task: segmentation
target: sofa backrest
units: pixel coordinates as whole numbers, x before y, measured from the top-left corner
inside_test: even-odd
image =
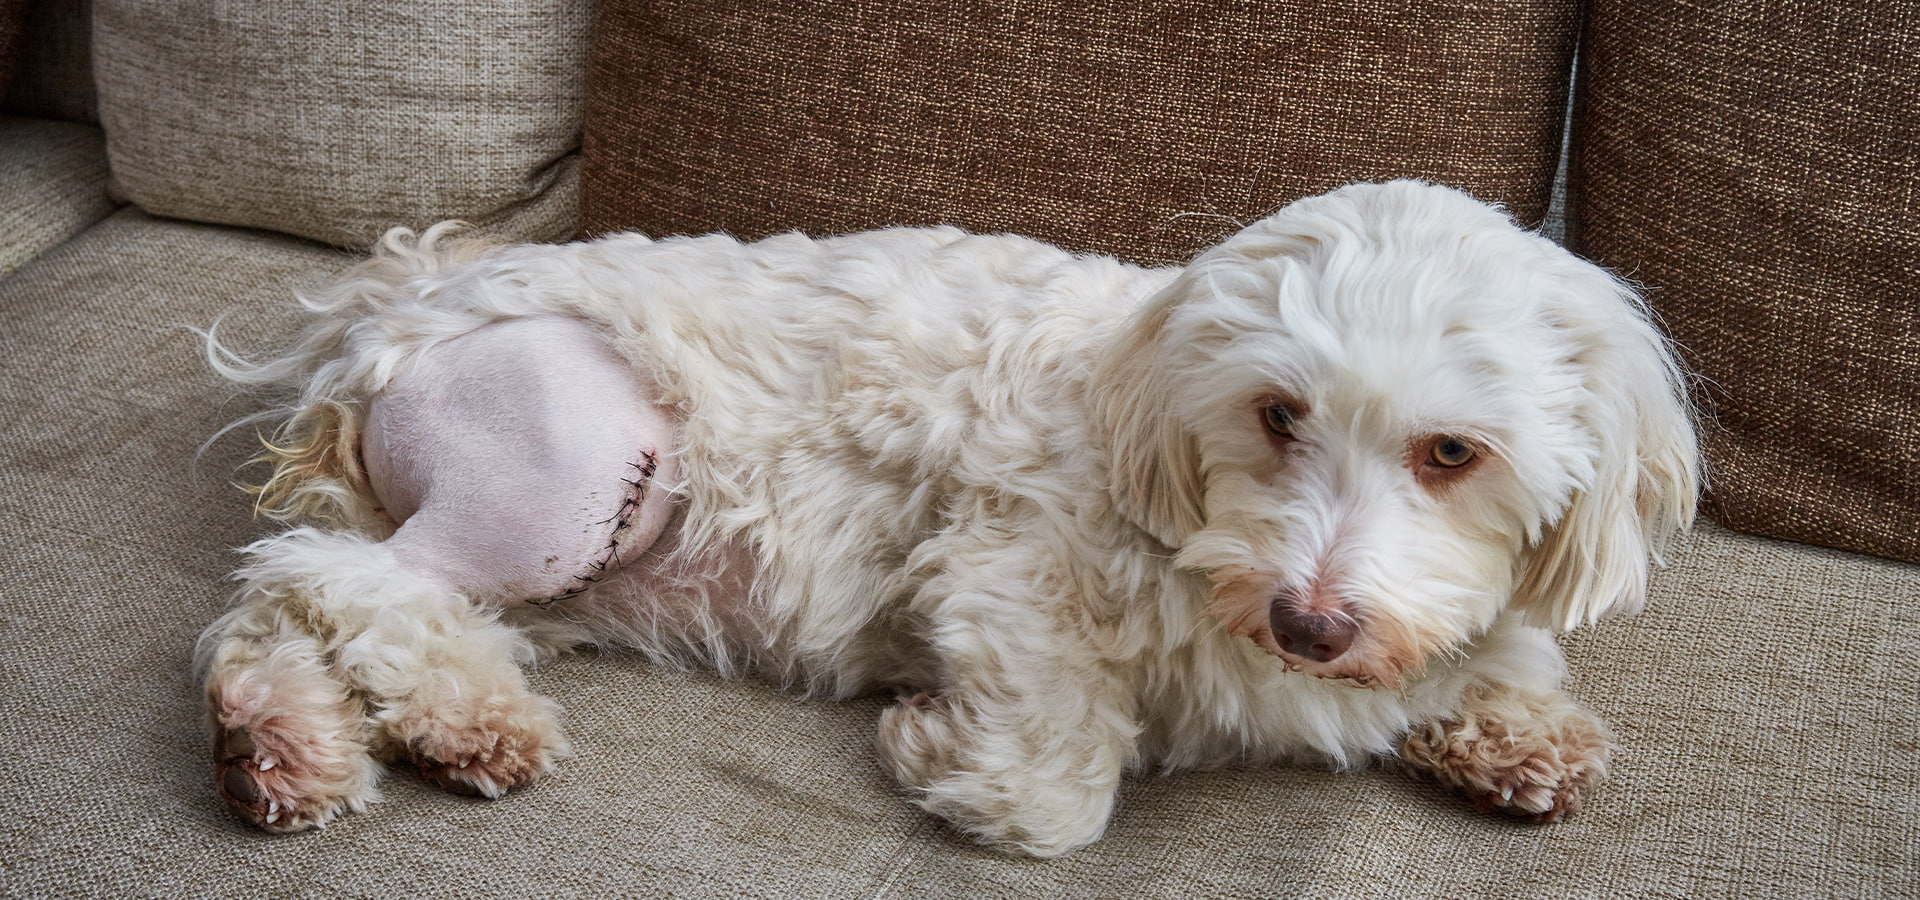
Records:
[[[636,228],[656,235],[723,231],[751,238],[789,229],[828,234],[898,224],[954,223],[979,231],[1015,231],[1080,250],[1109,252],[1140,261],[1180,261],[1227,232],[1298,197],[1351,181],[1418,176],[1468,189],[1533,223],[1544,214],[1559,152],[1577,13],[1575,0],[1352,4],[1333,0],[1254,4],[1196,0],[844,3],[825,0],[603,0],[597,18],[583,173],[583,227],[589,234]]]
[[[1920,6],[1855,0],[1807,4],[1715,4],[1683,7],[1660,0],[1594,0],[1583,46],[1582,94],[1570,174],[1569,223],[1577,250],[1641,282],[1699,382],[1710,413],[1702,436],[1710,467],[1709,512],[1738,530],[1920,562]]]
[[[5,0],[0,5],[0,15],[12,20],[0,27],[16,30],[14,53],[9,77],[0,81],[0,114],[91,124],[98,124],[89,47],[91,0]]]

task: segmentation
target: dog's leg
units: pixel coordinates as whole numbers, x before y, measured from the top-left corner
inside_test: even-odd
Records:
[[[314,826],[374,799],[379,767],[368,750],[409,759],[449,791],[493,796],[549,770],[569,750],[554,703],[531,692],[519,667],[535,655],[529,638],[500,619],[506,604],[562,605],[580,601],[595,577],[653,545],[669,518],[674,429],[634,378],[632,368],[587,326],[566,319],[527,319],[490,325],[428,351],[403,370],[371,407],[359,440],[373,498],[400,525],[388,540],[303,527],[249,546],[240,603],[202,638],[220,794],[248,820],[277,832]]]
[[[202,645],[207,649],[205,685],[213,740],[216,792],[245,819],[269,831],[290,832],[323,825],[342,810],[359,810],[376,797],[381,766],[370,756],[365,741],[365,716],[362,704],[330,671],[324,644],[310,631],[298,606],[286,604],[270,584],[256,583],[245,592],[239,605],[208,629]]]
[[[495,613],[476,604],[440,577],[408,562],[396,546],[370,547],[392,563],[379,589],[334,607],[329,613],[352,638],[341,642],[333,657],[340,673],[370,700],[376,748],[385,757],[404,757],[418,766],[422,774],[451,792],[496,798],[512,787],[546,774],[570,749],[558,723],[558,705],[530,691],[520,667],[533,659],[533,646],[519,631],[497,621]]]
[[[900,783],[920,792],[919,804],[986,842],[1045,857],[1058,855],[1097,841],[1107,825],[1122,772],[1131,761],[1138,731],[1131,691],[1095,651],[1070,617],[1052,617],[1030,597],[1011,599],[984,591],[951,593],[940,604],[931,634],[943,673],[940,689],[904,698],[883,712],[877,739],[883,757]],[[1036,591],[1072,581],[1035,577],[1024,587]],[[985,559],[983,570],[1018,571],[1019,562],[1003,566]]]
[[[498,619],[500,608],[518,603],[552,607],[561,615],[609,571],[653,544],[669,519],[673,429],[625,362],[587,324],[547,316],[492,324],[430,351],[372,403],[363,442],[368,477],[382,505],[402,525],[384,545],[397,575],[377,614],[355,624],[356,635],[338,654],[347,678],[371,699],[382,750],[409,758],[430,778],[451,791],[492,797],[546,772],[569,751],[554,703],[531,692],[520,669],[534,654],[526,636]]]
[[[1399,755],[1411,766],[1472,800],[1478,808],[1538,823],[1552,823],[1579,809],[1583,793],[1604,779],[1613,746],[1611,730],[1592,711],[1555,686],[1563,666],[1550,637],[1537,629],[1521,629],[1505,623],[1495,629],[1514,633],[1489,635],[1474,652],[1480,675],[1464,687],[1453,710],[1416,725],[1402,742]],[[1503,656],[1528,654],[1536,659],[1517,666],[1502,665]]]
[[[271,830],[288,831],[323,824],[342,809],[360,810],[373,796],[378,767],[369,754],[369,743],[391,755],[411,753],[433,779],[454,790],[495,796],[510,785],[542,773],[565,748],[550,703],[527,692],[516,664],[531,657],[529,643],[438,577],[406,564],[392,546],[362,536],[301,528],[249,546],[242,605],[210,629],[207,689],[215,728],[217,779],[221,793],[244,817]]]

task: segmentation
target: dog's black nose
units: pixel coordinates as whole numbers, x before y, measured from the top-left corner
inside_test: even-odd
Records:
[[[1273,602],[1270,611],[1271,629],[1278,646],[1287,653],[1321,662],[1328,662],[1344,654],[1351,646],[1357,629],[1354,621],[1348,616],[1304,613],[1283,598]]]

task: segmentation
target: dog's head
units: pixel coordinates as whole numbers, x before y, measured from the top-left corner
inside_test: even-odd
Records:
[[[1482,632],[1505,610],[1519,611],[1535,624],[1562,630],[1643,604],[1649,560],[1671,532],[1692,522],[1700,476],[1691,413],[1672,353],[1634,294],[1606,272],[1515,226],[1502,212],[1449,189],[1413,182],[1352,186],[1293,204],[1200,256],[1123,331],[1095,377],[1095,404],[1110,446],[1114,496],[1123,512],[1213,582],[1213,611],[1227,628],[1311,674],[1392,688]]]

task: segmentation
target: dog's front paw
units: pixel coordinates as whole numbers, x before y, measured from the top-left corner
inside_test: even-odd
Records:
[[[939,694],[925,693],[904,698],[882,713],[878,738],[881,755],[901,784],[919,793],[918,805],[988,845],[1040,857],[1055,857],[1095,842],[1102,834],[1110,817],[1122,761],[1119,755],[1065,733],[1035,734],[986,732],[968,711]]]
[[[1608,728],[1596,716],[1564,694],[1537,695],[1500,685],[1482,685],[1468,689],[1457,714],[1416,727],[1401,744],[1400,757],[1442,784],[1467,796],[1480,810],[1501,813],[1536,823],[1553,823],[1580,809],[1583,793],[1604,778],[1613,744]]]

